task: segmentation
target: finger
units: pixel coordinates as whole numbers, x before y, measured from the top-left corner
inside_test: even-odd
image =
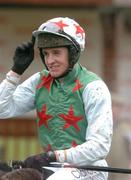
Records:
[[[31,42],[25,42],[21,43],[18,47],[17,45],[17,49],[24,50],[26,49],[30,46]]]

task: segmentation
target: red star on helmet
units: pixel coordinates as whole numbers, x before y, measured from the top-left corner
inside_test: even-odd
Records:
[[[37,111],[38,116],[40,120],[39,120],[38,125],[40,128],[43,124],[47,129],[48,127],[47,121],[53,117],[53,116],[46,114],[46,105],[44,105],[41,112]]]
[[[81,34],[82,38],[83,38],[84,31],[82,27],[79,25],[74,24],[74,25],[76,28],[76,34]]]
[[[77,124],[77,123],[83,119],[83,116],[75,116],[73,109],[72,105],[71,107],[70,105],[69,110],[67,115],[65,114],[60,114],[58,115],[66,121],[66,124],[64,125],[64,129],[69,128],[67,127],[73,126],[78,132],[80,130]]]
[[[60,21],[56,22],[53,23],[56,24],[58,27],[59,25],[59,27],[62,31],[64,27],[68,26],[68,24],[63,23],[61,19]]]

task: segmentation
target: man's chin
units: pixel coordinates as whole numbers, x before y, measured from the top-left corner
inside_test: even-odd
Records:
[[[53,78],[59,78],[57,77],[61,76],[56,73],[50,73]]]

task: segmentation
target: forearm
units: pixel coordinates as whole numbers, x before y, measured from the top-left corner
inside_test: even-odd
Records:
[[[62,163],[65,162],[75,165],[91,165],[96,162],[100,160],[101,160],[105,159],[109,151],[111,143],[111,138],[108,137],[108,142],[107,140],[102,142],[95,141],[93,140],[89,140],[82,144],[75,147],[70,148],[70,149],[55,151],[56,157],[57,157],[57,161]]]
[[[10,77],[6,77],[10,79],[8,81],[8,79],[3,81],[0,85],[0,119],[14,117],[22,115],[34,109],[34,105],[35,93],[36,87],[40,77],[40,73],[36,73],[21,84],[19,86],[18,84],[20,79],[18,79],[15,81],[13,81],[12,74]],[[20,78],[19,76],[18,78]]]
[[[6,79],[4,80],[3,81],[0,85],[0,119],[7,118],[9,118],[14,111],[13,110],[13,94],[16,89],[20,79],[20,76],[13,72],[14,71],[9,71],[6,76]]]

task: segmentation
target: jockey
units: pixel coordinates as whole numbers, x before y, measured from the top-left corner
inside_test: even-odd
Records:
[[[38,130],[39,140],[44,152],[40,154],[31,156],[25,159],[25,166],[29,168],[36,168],[40,170],[42,166],[50,166],[50,162],[54,162],[67,163],[73,166],[88,165],[107,166],[107,163],[105,159],[109,152],[111,144],[112,134],[112,109],[110,93],[107,86],[101,78],[96,74],[88,70],[79,63],[80,56],[85,47],[85,33],[83,28],[73,19],[66,17],[57,17],[44,22],[37,30],[32,33],[32,41],[22,44],[16,48],[13,59],[13,65],[11,69],[6,75],[6,79],[1,82],[0,87],[0,118],[4,119],[18,116],[35,109],[37,114],[37,119],[36,119]],[[88,179],[97,180],[107,180],[109,174],[105,172],[86,171],[88,170],[81,171],[76,168],[61,168],[46,179],[51,180],[56,180],[60,179],[65,180],[72,180],[77,179],[84,180]],[[19,82],[22,75],[34,59],[34,42],[39,50],[41,59],[45,67],[42,71],[36,73],[20,84]]]

